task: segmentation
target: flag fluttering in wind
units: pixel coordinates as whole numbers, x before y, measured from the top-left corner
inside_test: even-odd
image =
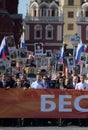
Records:
[[[6,41],[5,37],[4,37],[1,43],[0,48],[0,58],[5,59],[6,57]]]
[[[20,44],[20,48],[25,48],[26,46],[26,44],[24,40],[22,40]]]
[[[80,64],[80,58],[81,52],[84,52],[84,45],[82,44],[82,40],[80,38],[80,43],[79,43],[76,51],[76,55],[75,62],[76,64]]]
[[[61,51],[60,62],[62,64],[64,64],[64,47],[62,47]]]

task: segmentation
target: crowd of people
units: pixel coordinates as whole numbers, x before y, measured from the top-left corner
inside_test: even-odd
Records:
[[[0,83],[0,88],[4,88],[8,89],[13,88],[33,89],[50,89],[48,88],[57,89],[70,89],[81,90],[88,89],[88,74],[80,74],[79,76],[76,70],[73,71],[73,73],[67,73],[65,76],[63,73],[57,72],[57,73],[53,79],[52,80],[52,75],[50,73],[48,74],[47,70],[41,69],[39,69],[36,74],[35,81],[31,82],[27,75],[24,73],[20,75],[20,73],[17,73],[13,75],[10,73],[3,73],[1,74]],[[2,126],[9,124],[7,125],[19,126],[34,125],[57,125],[61,126],[71,124],[77,123],[75,124],[80,125],[84,125],[88,126],[88,124],[87,119],[40,119],[26,119],[20,118],[22,119],[0,119],[0,125],[4,125]]]

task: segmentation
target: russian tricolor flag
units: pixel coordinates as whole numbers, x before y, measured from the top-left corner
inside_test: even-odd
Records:
[[[64,64],[64,47],[62,47],[61,51],[60,62],[62,64]]]
[[[84,45],[82,44],[82,40],[80,40],[80,43],[79,43],[77,48],[75,61],[76,64],[80,64],[80,58],[81,52],[84,52]]]
[[[0,58],[5,59],[6,57],[6,41],[5,37],[4,37],[1,43],[0,50]]]
[[[26,46],[26,44],[24,40],[22,42],[21,40],[20,48],[25,48]]]

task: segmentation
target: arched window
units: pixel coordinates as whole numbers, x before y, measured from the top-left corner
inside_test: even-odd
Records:
[[[33,2],[30,6],[30,14],[33,18],[34,17],[38,16],[38,11],[39,7],[37,2]]]
[[[34,9],[34,18],[36,15],[36,9]]]
[[[59,12],[58,6],[55,1],[52,1],[49,7],[50,7],[51,11],[51,16],[58,16],[58,10]]]
[[[55,16],[55,9],[52,9],[52,16]]]
[[[85,17],[88,17],[88,8],[86,8],[85,15]]]
[[[47,11],[46,8],[42,8],[41,10],[42,12],[42,16],[46,16],[47,12],[46,14]]]
[[[49,40],[53,39],[53,26],[51,25],[47,25],[46,28],[46,39],[50,39]]]
[[[86,40],[88,40],[88,25],[86,28]]]
[[[44,17],[48,15],[48,10],[49,6],[47,2],[45,1],[44,1],[39,4],[40,16],[44,16]]]
[[[34,39],[42,39],[42,26],[40,25],[35,25],[34,30]]]

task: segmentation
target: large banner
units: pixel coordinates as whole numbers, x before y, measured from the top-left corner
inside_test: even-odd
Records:
[[[49,89],[25,89],[27,90],[21,89],[0,89],[0,118],[17,118],[21,117],[26,118],[88,118],[88,91],[84,90],[85,91],[73,90],[67,90]]]

